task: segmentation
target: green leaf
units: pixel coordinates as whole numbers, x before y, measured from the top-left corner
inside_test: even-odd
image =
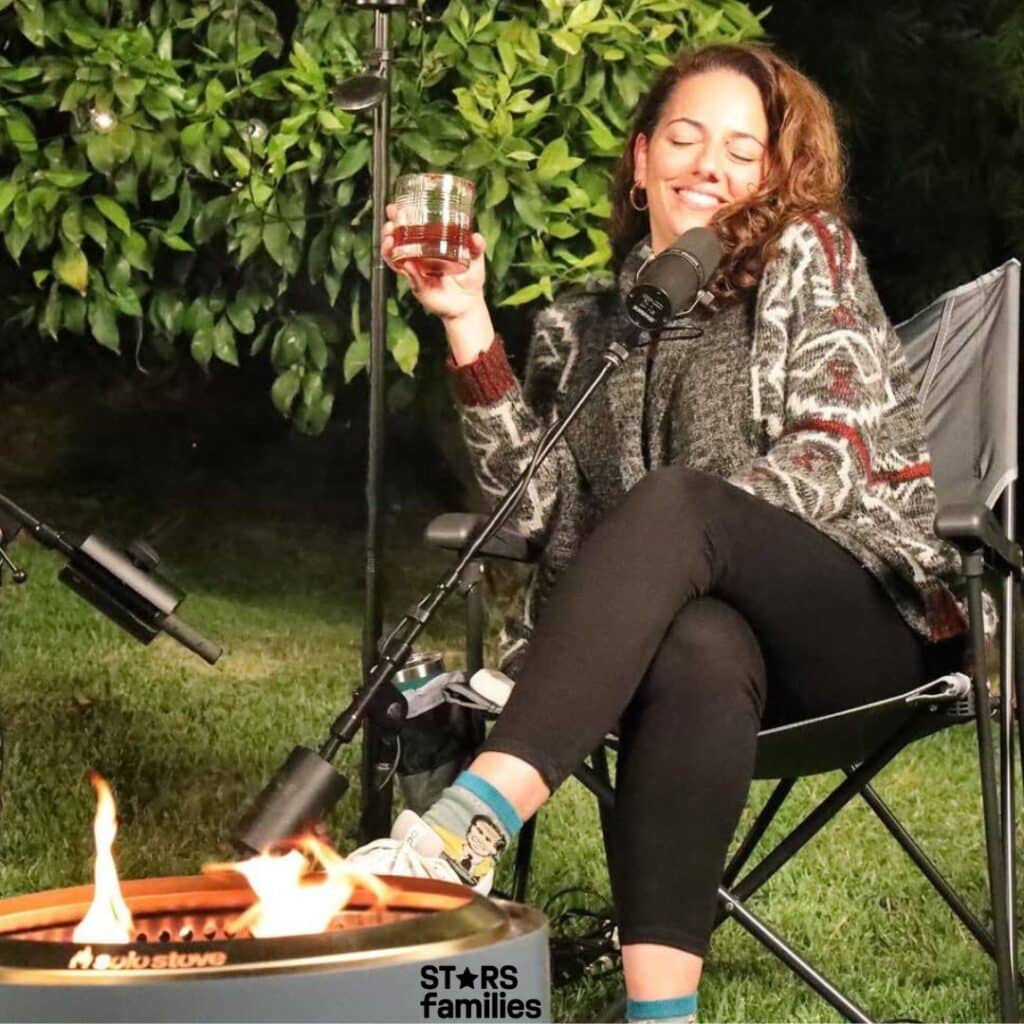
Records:
[[[231,146],[225,146],[222,151],[224,155],[230,162],[235,169],[241,176],[246,177],[251,173],[251,163],[249,159],[242,151],[235,147]]]
[[[0,122],[0,124],[6,125],[7,134],[12,143],[23,155],[33,153],[38,150],[38,144],[34,130],[28,120],[19,115],[13,115]]]
[[[344,380],[348,383],[369,364],[370,348],[368,338],[356,338],[347,348],[343,362],[343,372]]]
[[[90,133],[86,143],[86,154],[89,161],[96,170],[108,175],[116,165],[117,161],[111,141],[109,136],[94,133]]]
[[[63,307],[59,287],[53,286],[50,290],[41,321],[42,326],[54,341],[58,340],[60,328],[61,328]]]
[[[527,286],[517,291],[500,302],[500,306],[512,306],[521,305],[536,300],[544,295],[544,288],[540,283],[536,283]]]
[[[90,178],[90,172],[83,170],[70,170],[51,169],[42,172],[42,177],[46,180],[60,188],[75,189]]]
[[[196,330],[191,341],[190,350],[193,359],[205,369],[208,367],[213,355],[215,340],[215,328],[211,325],[207,325]]]
[[[227,307],[227,316],[231,323],[238,332],[244,335],[251,335],[255,330],[256,324],[253,311],[241,299],[236,297]]]
[[[402,372],[408,375],[412,374],[418,361],[420,346],[418,336],[402,319],[389,317],[388,342],[389,351]]]
[[[604,0],[581,0],[573,9],[566,24],[568,28],[575,29],[589,24],[596,19],[602,8]]]
[[[14,200],[19,191],[18,185],[8,179],[7,181],[0,181],[0,214],[4,213]]]
[[[163,330],[168,336],[173,337],[181,330],[184,313],[184,304],[180,296],[168,290],[160,290],[152,299],[149,306],[149,320],[155,326]]]
[[[578,35],[566,29],[559,29],[552,33],[551,38],[553,43],[572,57],[579,53],[582,45],[582,41]]]
[[[99,212],[126,235],[130,235],[132,230],[130,219],[122,206],[113,198],[101,195],[93,197],[93,201]]]
[[[348,147],[337,164],[333,176],[334,180],[342,180],[352,177],[368,163],[371,155],[371,143],[367,140],[361,139]]]
[[[282,370],[292,366],[302,366],[305,361],[307,342],[306,334],[300,321],[293,317],[284,323],[275,336],[271,350],[271,361],[276,369]]]
[[[115,306],[118,311],[123,314],[135,318],[141,318],[143,314],[140,300],[138,296],[135,292],[115,292],[112,297]]]
[[[270,255],[279,266],[283,266],[288,258],[290,233],[287,224],[280,220],[268,222],[263,228],[262,237],[263,243]]]
[[[307,270],[310,283],[316,283],[322,279],[329,258],[331,238],[331,229],[329,224],[324,224],[310,243],[307,259]]]
[[[336,132],[344,130],[345,126],[338,116],[333,111],[327,110],[320,110],[317,114],[317,118],[320,125],[326,130],[332,132]]]
[[[213,114],[219,112],[223,105],[227,94],[226,89],[224,85],[219,78],[213,78],[208,81],[204,92],[205,108],[208,113]]]
[[[148,246],[145,239],[137,233],[133,233],[122,241],[122,251],[125,257],[134,268],[152,274],[153,268]]]
[[[87,259],[79,246],[72,244],[65,244],[53,260],[53,268],[56,278],[76,291],[83,295],[88,291],[89,264]]]
[[[76,246],[80,245],[84,237],[82,209],[77,203],[68,208],[64,213],[61,219],[61,232],[66,240]]]
[[[116,352],[120,352],[120,336],[117,321],[116,311],[110,302],[102,295],[98,294],[93,296],[88,306],[88,320],[89,326],[96,341],[104,347]]]
[[[170,249],[181,252],[194,252],[195,250],[193,246],[180,236],[161,232],[160,235],[161,241]]]
[[[239,363],[234,332],[227,318],[221,318],[217,323],[214,329],[213,351],[217,358],[233,366],[238,367]]]
[[[545,231],[547,226],[547,217],[542,200],[537,196],[529,195],[517,190],[513,195],[513,205],[524,223],[538,231]]]
[[[548,144],[539,157],[536,169],[537,179],[542,182],[548,182],[561,174],[572,170],[584,163],[583,158],[569,156],[568,144],[565,138],[559,138]]]
[[[271,389],[271,396],[274,406],[283,417],[288,418],[302,382],[303,373],[299,367],[292,367],[277,377]]]

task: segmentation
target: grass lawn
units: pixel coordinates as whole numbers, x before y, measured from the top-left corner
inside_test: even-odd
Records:
[[[89,881],[93,798],[83,774],[93,767],[115,787],[122,821],[117,850],[123,878],[196,873],[205,860],[221,859],[240,809],[296,743],[316,744],[358,678],[363,537],[350,518],[281,513],[288,494],[264,500],[241,489],[214,502],[191,497],[185,515],[174,514],[157,533],[167,573],[190,594],[181,614],[227,649],[218,667],[209,668],[165,637],[142,649],[56,581],[56,557],[25,542],[13,550],[32,577],[26,586],[0,589],[0,716],[8,737],[0,831],[0,892],[3,896]],[[855,804],[751,905],[878,1019],[986,1020],[996,1013],[992,966],[867,810]],[[878,789],[975,907],[984,906],[983,853],[973,734],[960,729],[923,741],[883,774]],[[0,455],[0,490],[61,525],[100,526],[123,542],[150,527],[169,506],[168,495],[62,476],[40,467],[28,442]],[[703,1020],[831,1020],[837,1017],[732,923],[717,934],[700,995]],[[593,800],[574,781],[563,788],[542,815],[532,901],[541,905],[569,884],[588,887],[607,900],[608,889]],[[388,624],[432,581],[448,559],[420,548],[418,534],[435,509],[427,501],[389,514],[383,571]],[[592,1020],[619,983],[614,978],[586,980],[556,991],[554,1005],[558,1020]],[[432,629],[429,643],[459,659],[460,610],[453,604]],[[353,847],[357,797],[348,795],[331,823],[342,850]],[[792,823],[835,778],[807,784],[808,797],[794,798],[782,824]],[[353,749],[345,758],[353,784],[359,778]],[[768,790],[758,783],[752,796],[762,799]]]

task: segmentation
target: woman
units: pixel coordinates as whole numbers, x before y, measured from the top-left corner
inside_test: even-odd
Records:
[[[934,487],[914,392],[896,339],[842,216],[842,154],[828,102],[811,82],[765,47],[729,45],[682,55],[641,102],[613,186],[612,232],[618,289],[569,293],[539,316],[522,390],[510,370],[484,301],[484,239],[474,235],[472,266],[458,277],[428,277],[408,263],[401,268],[424,307],[444,319],[466,439],[485,493],[499,497],[529,459],[545,424],[584,387],[608,342],[628,331],[620,300],[643,262],[693,226],[712,226],[726,253],[709,286],[716,305],[671,324],[609,379],[543,466],[528,493],[517,524],[546,543],[521,628],[509,634],[504,661],[517,680],[509,702],[474,763],[421,819],[402,815],[392,836],[356,854],[383,869],[411,870],[488,886],[493,858],[609,729],[620,733],[612,868],[631,1020],[692,1018],[725,854],[746,797],[761,725],[825,714],[904,691],[957,664],[964,619],[943,580],[953,577],[953,553],[933,535]],[[381,245],[386,260],[394,246],[390,222]]]

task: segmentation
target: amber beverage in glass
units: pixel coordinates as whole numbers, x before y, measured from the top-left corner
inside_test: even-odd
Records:
[[[400,176],[396,182],[393,202],[397,208],[392,261],[397,266],[408,260],[415,260],[422,271],[429,274],[461,273],[468,268],[471,258],[469,243],[471,231],[475,188],[472,182],[450,174],[423,173]]]

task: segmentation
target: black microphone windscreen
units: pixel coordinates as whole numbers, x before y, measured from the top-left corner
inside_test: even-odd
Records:
[[[706,283],[722,258],[723,251],[720,239],[712,229],[705,227],[697,227],[689,230],[682,235],[669,247],[669,251],[683,251],[689,253],[701,266],[700,284],[702,288]]]
[[[626,297],[626,312],[632,322],[640,328],[653,329],[662,326],[684,309],[693,305],[722,256],[722,246],[715,232],[708,228],[700,227],[690,229],[645,264],[638,273],[637,281]]]

